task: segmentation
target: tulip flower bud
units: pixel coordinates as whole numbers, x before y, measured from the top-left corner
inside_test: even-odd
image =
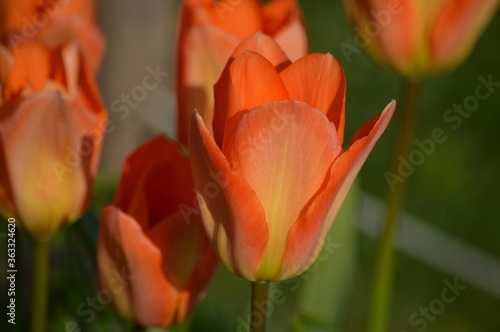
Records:
[[[427,75],[452,69],[460,64],[468,55],[498,7],[498,0],[431,0],[417,1],[395,0],[345,0],[344,3],[349,16],[355,28],[355,41],[356,47],[366,47],[374,59],[410,78],[420,78]],[[353,52],[353,45],[345,45],[341,45],[344,55],[350,57]]]
[[[76,220],[88,204],[92,181],[95,176],[104,134],[106,112],[100,98],[90,64],[81,45],[69,34],[66,39],[61,39],[57,48],[53,48],[43,41],[33,41],[8,49],[0,46],[0,210],[6,215],[18,216],[21,226],[38,238],[46,238],[63,226]]]
[[[97,252],[100,292],[109,294],[112,303],[121,315],[137,322],[143,326],[165,327],[183,320],[194,308],[203,296],[214,272],[218,261],[204,230],[199,212],[194,205],[194,194],[189,161],[181,152],[178,145],[159,136],[147,142],[127,158],[113,205],[106,206],[102,214],[98,239]]]

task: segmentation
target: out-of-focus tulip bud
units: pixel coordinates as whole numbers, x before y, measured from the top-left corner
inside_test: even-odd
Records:
[[[165,327],[183,320],[194,308],[203,296],[217,265],[217,257],[210,245],[198,213],[192,213],[194,193],[189,161],[180,151],[178,145],[160,136],[147,142],[127,158],[113,205],[105,207],[101,219],[98,241],[97,254],[99,273],[100,292],[108,294],[120,314],[145,326]]]
[[[260,31],[272,36],[278,43],[290,59],[295,60],[307,54],[308,46],[301,10],[296,0],[272,0],[263,5],[257,0],[184,0],[182,4],[178,41],[177,66],[177,73],[178,137],[181,142],[187,144],[190,119],[192,113],[195,108],[208,126],[213,119],[213,86],[217,81],[229,57],[237,45],[244,39]]]
[[[418,78],[431,74],[451,69],[459,65],[468,55],[498,7],[498,0],[428,0],[418,1],[396,0],[345,0],[344,4],[356,30],[355,43],[359,53],[359,47],[366,47],[371,55],[379,62],[396,70],[407,77]],[[344,45],[343,53],[350,56],[353,52],[353,45]]]
[[[55,49],[42,42],[35,41],[20,45],[10,50],[0,45],[0,209],[4,214],[18,216],[21,225],[37,238],[46,238],[63,226],[76,220],[88,204],[93,179],[96,174],[105,129],[106,115],[92,72],[79,43],[72,39],[63,42]]]
[[[386,128],[394,111],[395,103],[391,102],[381,114],[363,125],[354,135],[347,150],[343,152],[345,84],[343,69],[331,54],[311,54],[291,63],[269,36],[258,34],[242,42],[232,56],[215,88],[214,136],[197,113],[193,114],[190,138],[190,154],[193,177],[205,227],[221,260],[230,271],[249,280],[281,280],[300,274],[313,263],[319,252],[326,235],[353,181],[377,140]]]

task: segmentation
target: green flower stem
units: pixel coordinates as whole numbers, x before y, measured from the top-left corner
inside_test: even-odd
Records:
[[[172,327],[172,332],[187,332],[191,331],[192,321],[192,317],[187,316],[189,317],[186,318],[181,322],[173,326]]]
[[[266,332],[267,321],[268,311],[267,305],[268,301],[269,282],[265,281],[256,281],[252,283],[252,291],[250,311],[250,318],[251,332]]]
[[[400,215],[403,208],[406,185],[406,181],[397,181],[389,192],[386,201],[385,221],[380,239],[378,243],[378,247],[373,286],[371,314],[368,331],[373,332],[384,332],[388,331],[388,325],[393,282],[394,264],[394,255],[393,248],[395,240],[399,227]],[[399,161],[399,157],[407,158],[412,148],[416,123],[418,104],[421,86],[421,82],[406,80],[404,86],[404,93],[401,107],[396,147],[392,162],[391,169],[392,174],[398,174]]]
[[[32,281],[32,304],[31,311],[32,315],[30,332],[42,332],[46,331],[47,317],[47,305],[49,286],[50,244],[48,240],[35,240],[34,247],[34,263]]]

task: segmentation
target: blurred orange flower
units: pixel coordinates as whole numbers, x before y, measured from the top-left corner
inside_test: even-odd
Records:
[[[0,45],[0,210],[5,214],[19,217],[22,226],[37,238],[46,238],[61,227],[76,220],[88,203],[93,179],[96,173],[107,118],[93,75],[92,68],[76,38],[69,38],[54,48],[41,41],[20,44],[10,50]]]
[[[96,72],[103,57],[105,46],[104,38],[96,24],[96,0],[0,0],[0,42],[10,49],[15,49],[20,45],[35,41],[42,42],[52,48],[56,48],[67,39],[74,38],[79,40],[80,48],[92,70]]]
[[[263,5],[257,0],[184,0],[182,4],[178,41],[177,62],[177,73],[178,135],[181,142],[187,144],[189,123],[192,112],[195,108],[208,126],[211,122],[213,110],[213,88],[234,48],[244,39],[260,31],[273,36],[290,59],[295,60],[307,54],[308,46],[301,10],[296,0],[272,0]]]
[[[360,46],[365,47],[376,60],[398,71],[406,76],[416,78],[457,67],[467,57],[498,7],[498,0],[443,0],[421,1],[386,0],[345,0],[344,3],[350,17],[355,26],[356,32],[355,40]],[[344,53],[350,54],[353,49],[345,48]]]
[[[189,161],[180,151],[178,145],[160,136],[147,142],[127,158],[113,205],[105,207],[101,219],[98,241],[97,254],[101,292],[112,294],[113,302],[120,314],[137,322],[144,326],[164,327],[183,320],[194,308],[201,299],[217,265],[217,258],[205,233],[199,214],[186,218],[182,211],[188,206],[193,207],[193,186]]]
[[[233,273],[249,280],[279,280],[289,278],[301,273],[315,260],[327,233],[354,179],[377,140],[385,129],[394,111],[395,103],[390,103],[381,115],[364,124],[354,135],[347,151],[343,151],[345,84],[344,73],[338,62],[329,54],[310,54],[291,64],[279,46],[268,36],[260,33],[244,41],[234,53],[215,88],[214,137],[198,113],[192,116],[190,140],[190,154],[193,177],[205,227],[221,260]]]

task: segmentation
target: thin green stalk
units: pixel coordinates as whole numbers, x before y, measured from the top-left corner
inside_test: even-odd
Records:
[[[252,283],[252,291],[250,311],[250,318],[251,332],[266,332],[267,321],[268,313],[268,300],[269,282],[265,281],[256,281]]]
[[[172,332],[187,332],[191,331],[192,319],[192,317],[188,317],[185,319],[180,323],[173,326],[172,327]]]
[[[34,245],[34,256],[32,282],[32,304],[31,311],[32,315],[30,332],[42,332],[46,331],[47,317],[47,306],[49,286],[49,275],[50,253],[50,244],[48,240],[35,240]]]
[[[384,332],[388,331],[388,325],[393,282],[394,267],[395,261],[393,249],[395,240],[399,227],[400,215],[403,209],[406,184],[405,180],[396,182],[389,192],[386,201],[385,221],[380,239],[378,243],[378,247],[373,286],[372,294],[371,315],[369,322],[369,332]],[[395,151],[392,162],[391,173],[397,175],[400,162],[399,157],[407,158],[411,150],[413,143],[421,84],[418,82],[406,80],[404,86],[404,92],[401,109],[399,113],[400,120]]]

